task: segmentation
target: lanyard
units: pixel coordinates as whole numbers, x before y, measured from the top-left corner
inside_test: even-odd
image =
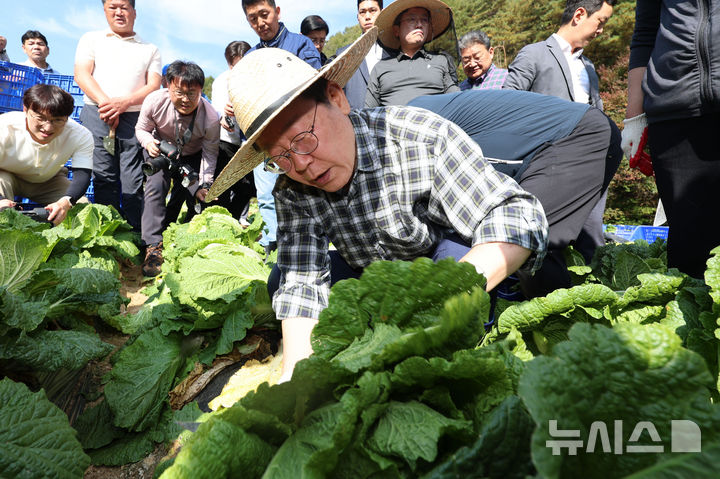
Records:
[[[179,124],[180,126],[179,118],[176,119],[175,126],[175,136],[176,144],[178,148],[178,157],[182,156],[182,150],[185,144],[187,144],[191,139],[198,108],[199,110],[199,106],[193,111],[191,119],[189,124],[187,128],[181,136],[180,131]],[[177,116],[177,109],[176,114]]]

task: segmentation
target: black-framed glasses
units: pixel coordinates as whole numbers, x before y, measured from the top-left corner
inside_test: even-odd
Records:
[[[184,98],[188,100],[189,101],[193,101],[197,99],[200,95],[201,91],[183,91],[176,89],[171,90],[173,91],[174,95],[178,97],[179,98]]]
[[[264,160],[264,170],[270,172],[280,174],[286,173],[293,168],[291,153],[302,155],[307,155],[312,153],[317,149],[319,141],[317,137],[314,133],[314,129],[318,103],[316,101],[312,124],[309,130],[299,133],[292,138],[289,148],[285,150],[280,154],[269,157]]]

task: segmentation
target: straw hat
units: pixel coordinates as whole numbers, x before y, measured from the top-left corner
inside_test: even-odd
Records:
[[[384,46],[395,49],[400,49],[400,41],[394,34],[392,27],[398,15],[408,9],[416,7],[424,8],[430,12],[430,16],[433,38],[437,38],[445,32],[451,24],[452,18],[452,10],[448,5],[439,0],[396,0],[381,11],[376,20],[374,25],[379,29],[378,37]]]
[[[318,80],[322,78],[344,86],[360,65],[377,38],[377,29],[372,27],[332,62],[317,70],[293,54],[285,50],[274,48],[263,48],[255,50],[246,55],[232,68],[228,81],[228,90],[238,126],[244,133],[247,140],[216,179],[207,195],[208,199],[215,198],[251,171],[264,160],[265,155],[256,149],[254,144],[268,124],[293,101]]]

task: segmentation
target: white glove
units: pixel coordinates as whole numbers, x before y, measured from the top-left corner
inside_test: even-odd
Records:
[[[624,127],[621,134],[621,147],[628,160],[636,155],[642,134],[647,127],[647,119],[645,113],[626,119],[623,122]]]

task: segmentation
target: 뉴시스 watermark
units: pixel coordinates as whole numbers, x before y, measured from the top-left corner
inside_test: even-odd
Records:
[[[654,424],[649,421],[640,421],[634,426],[627,445],[623,445],[623,420],[614,420],[613,425],[613,442],[611,443],[607,425],[602,421],[596,421],[591,424],[585,449],[585,453],[594,453],[598,448],[600,452],[619,455],[630,453],[664,453],[666,449]],[[671,420],[670,452],[677,453],[701,453],[701,429],[695,422],[688,420]],[[561,455],[563,449],[567,449],[568,455],[577,455],[578,450],[582,450],[584,444],[579,429],[559,430],[557,420],[549,420],[549,432],[553,440],[546,440],[546,447],[552,448],[552,455]],[[636,444],[644,437],[649,437],[651,444]]]

